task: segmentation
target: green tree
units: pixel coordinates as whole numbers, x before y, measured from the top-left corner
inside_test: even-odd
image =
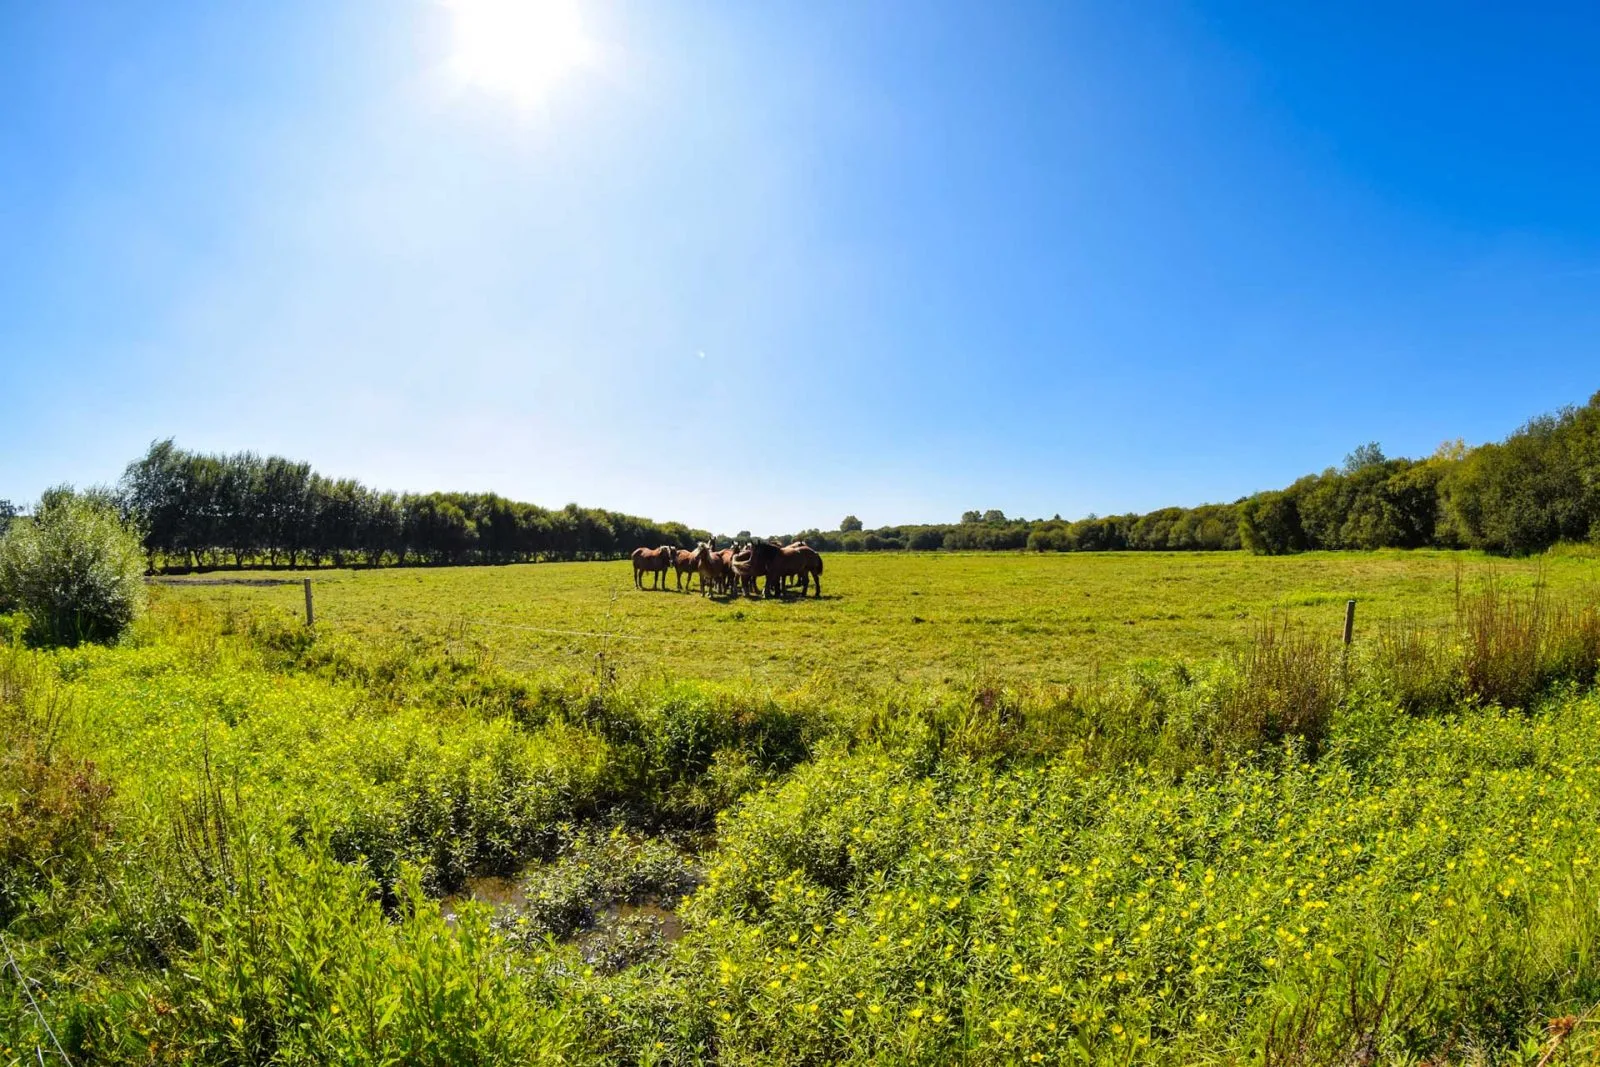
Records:
[[[1244,547],[1257,554],[1276,555],[1300,551],[1305,547],[1298,511],[1292,494],[1280,491],[1260,493],[1239,504],[1239,532]]]
[[[216,497],[222,513],[218,534],[221,546],[232,556],[235,567],[242,567],[246,559],[253,557],[264,545],[264,518],[263,461],[252,452],[241,452],[225,458]]]
[[[311,493],[311,465],[274,456],[264,461],[260,485],[264,523],[264,540],[270,563],[276,567],[280,555],[287,555],[290,568],[296,566],[300,553],[309,545],[314,518],[314,506]]]
[[[1386,458],[1378,442],[1373,441],[1359,446],[1346,455],[1344,462],[1344,473],[1352,474],[1365,468],[1386,463]]]
[[[124,496],[144,533],[144,546],[152,567],[158,554],[176,554],[182,544],[186,522],[193,509],[193,502],[187,495],[187,455],[169,438],[151,444],[144,457],[129,464],[122,478]]]
[[[845,517],[841,522],[839,528],[840,532],[860,532],[863,528],[863,522],[853,514]]]

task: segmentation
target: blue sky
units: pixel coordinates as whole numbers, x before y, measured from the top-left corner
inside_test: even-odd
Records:
[[[0,496],[27,501],[49,484],[108,482],[155,437],[203,450],[280,452],[383,488],[490,490],[556,507],[570,500],[723,529],[790,530],[857,514],[868,524],[952,520],[967,507],[1070,517],[1232,499],[1338,462],[1352,446],[1376,438],[1390,454],[1426,454],[1446,437],[1483,441],[1600,388],[1600,16],[1591,5],[1040,3],[570,3],[584,42],[583,60],[530,95],[469,77],[459,12],[439,0],[246,0],[141,4],[0,2]]]

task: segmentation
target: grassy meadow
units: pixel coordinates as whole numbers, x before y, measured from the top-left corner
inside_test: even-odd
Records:
[[[1016,683],[1065,683],[1142,660],[1207,658],[1237,644],[1268,616],[1329,632],[1340,630],[1346,600],[1356,598],[1362,630],[1399,618],[1436,625],[1454,613],[1458,578],[1469,593],[1491,579],[1514,591],[1541,582],[1560,594],[1600,587],[1600,557],[1578,554],[1509,561],[1470,552],[1395,551],[1260,557],[1231,553],[828,554],[822,599],[726,601],[634,590],[629,562],[302,572],[314,580],[317,619],[322,626],[369,638],[446,635],[482,646],[501,666],[518,670],[590,670],[598,653],[624,675],[743,681],[788,689],[814,675],[876,685],[957,683],[979,670]],[[168,595],[196,599],[221,611],[272,608],[288,619],[304,612],[301,588],[196,584],[219,578],[202,576],[166,587]]]
[[[1421,552],[1336,555],[829,556],[822,600],[726,603],[634,589],[625,563],[317,573],[317,630],[298,624],[298,586],[167,585],[120,644],[40,651],[14,638],[0,657],[0,927],[18,966],[0,978],[0,1065],[50,1062],[58,1042],[73,1063],[733,1063],[1589,1063],[1598,1050],[1587,1012],[1600,1000],[1600,695],[1600,617],[1592,557],[1572,553],[1519,562]],[[1335,646],[1344,599],[1356,597],[1362,625],[1347,661]]]

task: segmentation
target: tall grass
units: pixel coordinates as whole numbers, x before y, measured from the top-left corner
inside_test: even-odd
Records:
[[[1463,635],[1463,676],[1467,693],[1479,701],[1507,706],[1524,706],[1555,682],[1591,683],[1600,657],[1600,616],[1594,604],[1552,603],[1541,585],[1525,597],[1506,595],[1492,585],[1477,596],[1465,601],[1460,610],[1460,625]]]
[[[71,697],[39,660],[15,648],[0,650],[0,804],[0,925],[22,908],[30,895],[54,881],[69,881],[79,875],[110,832],[107,804],[112,788],[93,762],[74,755],[62,740],[73,711]]]
[[[1552,599],[1541,585],[1520,593],[1490,581],[1477,593],[1458,595],[1454,619],[1439,626],[1404,620],[1386,621],[1352,650],[1284,619],[1260,622],[1242,645],[1209,664],[1145,667],[1068,685],[1030,687],[1002,684],[979,673],[957,688],[931,693],[908,691],[857,713],[851,731],[852,743],[880,745],[895,751],[910,766],[927,773],[944,759],[998,765],[1052,759],[1070,751],[1089,768],[1158,767],[1177,774],[1291,744],[1312,757],[1326,745],[1341,709],[1361,701],[1391,700],[1413,715],[1449,714],[1466,703],[1526,708],[1559,685],[1591,686],[1600,665],[1600,609],[1592,602]]]
[[[1251,641],[1232,658],[1232,670],[1224,674],[1216,692],[1216,726],[1228,744],[1256,747],[1277,745],[1286,738],[1298,738],[1314,750],[1322,744],[1345,690],[1338,661],[1329,642],[1292,627],[1286,619],[1281,625],[1259,624]]]

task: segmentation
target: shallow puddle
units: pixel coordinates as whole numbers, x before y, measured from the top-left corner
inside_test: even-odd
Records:
[[[468,878],[460,891],[441,898],[440,903],[441,913],[451,922],[462,905],[469,901],[490,905],[497,913],[523,908],[526,903],[523,887],[523,880],[520,874],[511,876],[483,876]]]

